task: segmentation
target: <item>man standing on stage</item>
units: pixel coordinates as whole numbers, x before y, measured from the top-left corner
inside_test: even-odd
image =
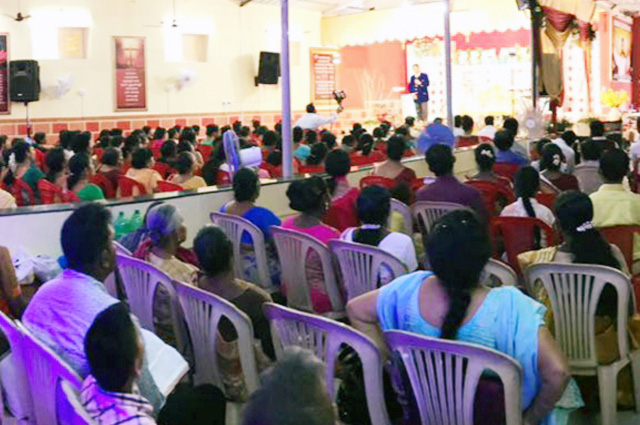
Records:
[[[428,118],[428,105],[429,97],[428,93],[429,79],[426,73],[421,73],[419,65],[416,64],[413,66],[414,74],[411,78],[409,86],[409,90],[414,96],[414,101],[416,105],[417,117],[423,121],[426,122]]]

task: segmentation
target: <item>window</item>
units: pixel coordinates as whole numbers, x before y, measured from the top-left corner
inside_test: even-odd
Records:
[[[87,58],[87,46],[88,28],[58,28],[58,50],[60,59],[83,59]]]
[[[207,62],[208,56],[208,35],[202,34],[182,34],[183,60],[186,62]]]

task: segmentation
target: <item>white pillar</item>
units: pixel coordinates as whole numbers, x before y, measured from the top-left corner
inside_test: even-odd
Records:
[[[445,48],[445,63],[446,85],[447,107],[447,119],[448,125],[452,130],[454,125],[453,118],[452,91],[452,78],[451,55],[451,33],[450,24],[451,4],[451,0],[444,0],[445,9],[444,18],[444,26],[445,32],[444,36]]]
[[[288,0],[281,0],[281,20],[282,32],[281,63],[281,71],[282,77],[281,81],[282,89],[282,148],[283,178],[291,178],[293,175],[293,149],[292,138],[290,76],[289,37],[289,11]]]

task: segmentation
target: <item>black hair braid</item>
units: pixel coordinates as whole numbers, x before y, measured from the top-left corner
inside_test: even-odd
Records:
[[[458,285],[448,285],[444,285],[450,300],[449,309],[442,325],[441,338],[451,340],[456,339],[457,333],[465,317],[470,304],[471,304],[471,293],[469,289]]]

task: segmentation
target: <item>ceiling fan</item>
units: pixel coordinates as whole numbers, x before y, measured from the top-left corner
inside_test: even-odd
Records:
[[[176,16],[176,0],[172,0],[173,10],[173,16],[171,26],[173,28],[177,28],[178,24]],[[164,26],[165,22],[161,20],[160,24],[152,25],[143,25],[144,27],[155,28],[160,28]]]
[[[21,13],[21,0],[18,0],[18,10],[17,15],[11,15],[5,14],[4,16],[8,17],[12,19],[17,22],[21,22],[27,19],[31,18],[31,15],[26,15],[26,16]]]

